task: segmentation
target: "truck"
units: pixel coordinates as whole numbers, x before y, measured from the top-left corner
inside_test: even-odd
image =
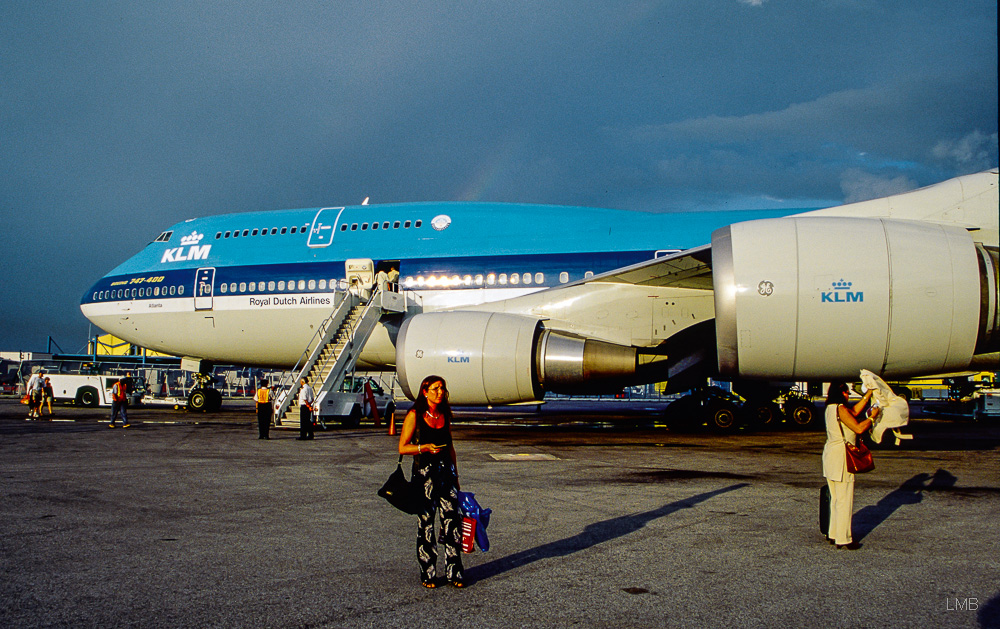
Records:
[[[53,390],[54,402],[68,402],[87,407],[110,406],[112,400],[111,389],[121,376],[75,374],[46,373]],[[142,379],[127,377],[126,382],[130,405],[141,405],[144,389]]]

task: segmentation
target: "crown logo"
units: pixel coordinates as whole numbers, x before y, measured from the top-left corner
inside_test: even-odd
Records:
[[[835,281],[831,284],[834,290],[850,290],[852,286],[852,282],[845,281],[844,279],[840,279],[839,281]]]
[[[198,231],[194,231],[189,235],[184,237],[180,240],[181,246],[194,245],[198,244],[202,239],[204,235],[197,232]]]

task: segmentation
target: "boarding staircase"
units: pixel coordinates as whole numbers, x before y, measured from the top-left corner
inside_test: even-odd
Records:
[[[338,391],[349,373],[354,370],[360,353],[382,316],[387,312],[405,312],[405,299],[400,293],[378,289],[370,298],[350,290],[336,295],[343,296],[331,315],[322,323],[304,351],[298,363],[278,385],[279,395],[274,417],[274,425],[286,428],[298,428],[300,424],[300,408],[297,402],[301,379],[305,378],[313,389],[317,400],[323,392]]]

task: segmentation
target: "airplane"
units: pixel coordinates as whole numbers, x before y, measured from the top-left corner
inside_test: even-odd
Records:
[[[227,214],[186,220],[165,230],[146,247],[97,281],[80,300],[82,313],[99,328],[139,346],[194,361],[291,368],[352,279],[350,264],[365,259],[380,269],[397,268],[406,308],[383,316],[359,355],[357,369],[396,371],[403,391],[412,398],[422,378],[433,373],[447,379],[453,405],[499,405],[541,401],[548,392],[614,391],[628,385],[667,382],[667,391],[683,391],[703,385],[710,376],[757,392],[765,382],[853,380],[863,367],[886,379],[996,368],[1000,349],[998,302],[998,172],[995,168],[893,196],[828,208],[654,213],[578,207],[468,202],[375,204]]]

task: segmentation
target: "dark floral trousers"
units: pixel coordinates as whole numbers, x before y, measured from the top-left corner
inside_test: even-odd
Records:
[[[440,513],[441,523],[441,540],[445,548],[445,576],[450,582],[464,579],[461,555],[461,516],[459,509],[457,475],[454,463],[443,457],[431,457],[423,456],[414,462],[413,475],[422,479],[427,505],[424,511],[418,514],[419,521],[417,541],[417,556],[422,579],[425,583],[436,578],[437,550],[434,532],[435,517]]]

